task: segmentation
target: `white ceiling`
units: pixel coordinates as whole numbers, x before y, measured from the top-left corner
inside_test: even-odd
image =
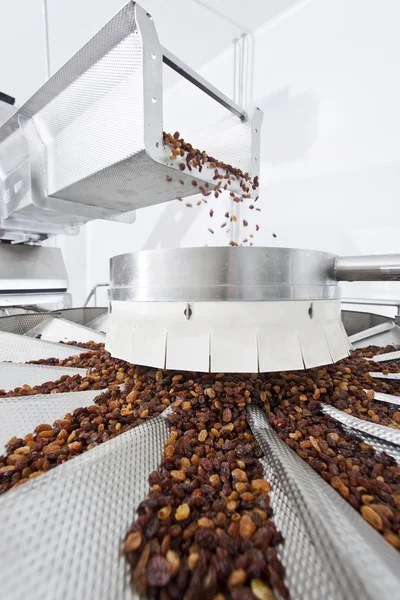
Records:
[[[216,17],[220,16],[233,24],[237,26],[239,33],[253,31],[258,27],[298,1],[300,0],[216,0],[192,0],[192,1],[209,8]]]

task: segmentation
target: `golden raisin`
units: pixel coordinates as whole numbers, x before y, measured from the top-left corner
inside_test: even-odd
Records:
[[[175,515],[175,519],[178,521],[184,520],[188,518],[190,514],[190,508],[188,504],[184,503],[177,508]]]
[[[199,433],[198,437],[198,441],[202,443],[207,439],[208,433],[206,429],[204,429]]]
[[[159,520],[163,520],[167,519],[170,515],[172,510],[170,506],[165,506],[159,510],[158,513],[158,518]]]
[[[271,489],[270,483],[265,480],[261,479],[256,479],[251,481],[251,486],[253,490],[259,490],[265,492],[269,492]]]
[[[245,582],[247,577],[246,572],[242,569],[237,569],[232,571],[228,579],[227,584],[228,588],[231,589],[237,586],[243,585]]]
[[[382,520],[379,514],[373,510],[370,506],[364,504],[361,508],[361,513],[364,519],[369,523],[376,529],[380,531],[383,529],[383,525]]]
[[[140,531],[135,531],[137,532],[130,533],[126,539],[125,544],[125,552],[128,553],[136,550],[139,548],[141,544],[143,539],[142,535]]]

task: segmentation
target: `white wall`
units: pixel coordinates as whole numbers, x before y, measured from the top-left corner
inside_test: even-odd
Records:
[[[256,24],[255,100],[264,111],[261,157],[261,203],[264,212],[257,214],[261,229],[256,244],[322,249],[343,254],[399,252],[400,138],[400,86],[397,75],[400,38],[396,30],[400,15],[399,0],[323,0],[296,1],[287,11],[288,0],[281,0],[281,12],[274,1],[274,14],[266,14],[262,0],[251,0],[251,18],[246,24]],[[77,238],[60,239],[70,274],[74,303],[80,305],[92,284],[108,279],[108,258],[115,254],[163,245],[169,247],[223,243],[223,238],[209,238],[207,209],[187,209],[176,202],[139,211],[134,225],[99,222],[88,224]],[[233,60],[231,40],[241,32],[237,25],[222,20],[191,0],[144,0],[143,5],[153,14],[161,42],[231,96],[233,85]],[[44,79],[43,31],[40,16],[41,0],[2,0],[0,11],[5,4],[7,19],[0,22],[0,50],[6,39],[10,62],[2,61],[0,68],[0,88],[25,100]],[[49,0],[51,67],[54,71],[95,32],[123,4],[125,0]],[[212,119],[218,120],[223,113],[169,74],[166,83],[169,88],[165,95],[165,129],[178,129],[186,136]],[[346,284],[345,295],[400,297],[400,284]],[[236,8],[231,15],[240,17],[240,0],[231,0]],[[224,0],[216,8],[226,8]]]
[[[258,104],[265,112],[262,149],[261,190],[265,211],[262,216],[263,235],[257,243],[297,247],[308,247],[346,254],[399,252],[400,182],[400,84],[396,76],[400,46],[397,24],[400,17],[400,4],[395,0],[386,0],[384,4],[373,0],[311,0],[301,4],[281,18],[259,29],[257,33],[255,96]],[[376,297],[400,296],[400,284],[345,284],[344,294],[350,296],[370,294]]]
[[[45,44],[42,0],[0,0],[0,91],[15,97],[19,105],[29,98],[44,82],[46,78],[45,61]]]

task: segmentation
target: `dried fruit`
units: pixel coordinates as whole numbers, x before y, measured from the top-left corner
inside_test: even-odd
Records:
[[[189,517],[190,513],[190,509],[189,505],[185,503],[185,504],[180,505],[177,509],[175,514],[175,518],[177,521],[181,521],[186,519]]]
[[[251,486],[253,490],[259,490],[264,492],[268,492],[272,489],[271,488],[270,484],[265,480],[261,479],[251,480]]]
[[[251,590],[253,594],[257,600],[275,600],[275,597],[271,589],[264,583],[259,579],[253,579],[251,582]]]
[[[166,554],[166,559],[170,565],[171,571],[172,576],[174,576],[178,573],[180,565],[180,559],[178,553],[172,550],[168,550]]]
[[[143,537],[140,531],[136,531],[134,532],[129,534],[126,539],[125,544],[125,552],[129,553],[134,551],[138,549],[143,541]]]
[[[204,429],[199,433],[198,437],[198,441],[201,443],[202,443],[207,439],[208,435],[208,433],[206,429]]]
[[[163,587],[167,585],[171,579],[172,573],[171,565],[164,557],[160,556],[153,556],[150,560],[147,567],[147,581],[148,585],[156,587]]]
[[[171,506],[165,506],[159,510],[158,513],[158,517],[160,520],[164,520],[166,519],[170,516],[171,512],[172,511]]]
[[[361,513],[364,519],[370,523],[374,528],[378,530],[382,530],[383,529],[383,525],[382,520],[378,513],[373,510],[373,509],[369,507],[371,506],[365,505],[361,507]]]
[[[231,589],[236,586],[239,586],[244,584],[247,578],[247,576],[245,570],[241,568],[242,569],[237,569],[233,571],[232,572],[229,577],[228,580],[227,584],[229,589]]]
[[[256,530],[256,527],[253,521],[250,516],[246,515],[243,515],[240,521],[239,531],[241,537],[252,537],[252,536]]]

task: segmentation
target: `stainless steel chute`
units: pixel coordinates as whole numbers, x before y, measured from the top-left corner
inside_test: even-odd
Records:
[[[214,169],[210,166],[185,172],[178,169],[180,160],[170,160],[171,148],[164,146],[162,121],[163,115],[162,65],[163,61],[235,115],[220,128],[201,141],[208,152],[217,152],[218,159],[241,169],[253,178],[258,174],[260,134],[262,113],[258,108],[248,114],[160,45],[153,20],[149,14],[131,0],[84,46],[0,127],[0,228],[31,233],[37,240],[37,234],[76,233],[78,226],[94,218],[132,222],[135,209],[194,194],[199,190],[194,185],[214,184]],[[239,180],[233,176],[229,189],[240,193]]]
[[[346,278],[363,279],[367,259],[347,259],[323,252],[282,248],[215,247],[148,251],[118,256],[111,259],[110,312],[106,346],[114,356],[136,363],[162,368],[219,372],[248,372],[290,370],[308,368],[337,361],[348,354],[350,345],[341,320],[340,290],[336,282]],[[400,256],[382,257],[380,265],[390,262],[390,279],[400,278]],[[375,258],[366,276],[387,279],[387,269],[378,269],[379,257]]]

